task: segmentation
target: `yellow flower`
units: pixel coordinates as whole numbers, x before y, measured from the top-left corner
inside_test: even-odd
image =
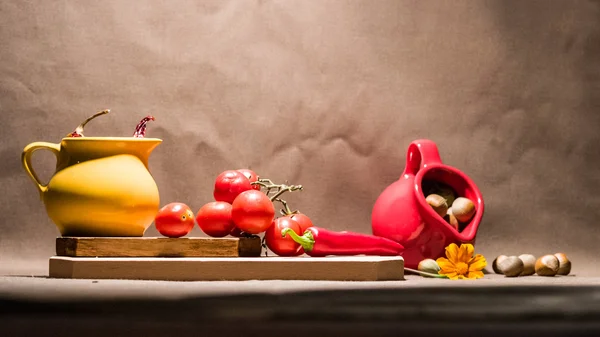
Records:
[[[460,249],[456,244],[452,243],[445,249],[446,258],[441,257],[436,260],[441,269],[438,274],[443,275],[453,280],[460,279],[476,279],[481,278],[484,276],[482,271],[487,263],[483,255],[478,254],[474,256],[474,248],[472,244],[461,244]]]

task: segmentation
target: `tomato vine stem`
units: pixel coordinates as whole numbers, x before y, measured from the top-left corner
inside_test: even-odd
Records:
[[[273,201],[277,199],[278,199],[278,197],[284,193],[289,191],[290,192],[294,191],[301,190],[303,189],[302,185],[287,185],[283,184],[281,188],[276,194],[270,197],[270,200]]]
[[[300,191],[304,189],[302,185],[288,185],[286,180],[286,184],[275,184],[272,180],[265,178],[259,178],[258,180],[251,183],[251,185],[258,185],[265,189],[265,193],[269,198],[271,202],[276,201],[280,202],[284,206],[285,210],[281,210],[282,215],[286,215],[298,213],[298,211],[291,211],[286,201],[280,198],[279,197],[286,192]],[[261,242],[262,247],[265,248],[265,256],[268,256],[268,251],[265,240],[267,239],[263,235]],[[275,194],[271,195],[272,191],[275,191]]]
[[[275,183],[269,179],[265,178],[259,178],[256,182],[252,182],[251,185],[259,185],[262,187],[266,188],[266,192],[265,193],[268,197],[272,189],[280,189],[281,185]]]
[[[296,210],[292,211],[291,210],[288,205],[288,204],[285,200],[278,198],[276,198],[275,201],[277,201],[281,203],[283,205],[284,209],[282,209],[281,208],[280,213],[285,216],[293,214],[298,214],[300,210]]]
[[[260,179],[255,182],[252,182],[251,185],[259,185],[267,190],[265,194],[269,197],[271,201],[275,201],[280,196],[284,193],[289,191],[290,192],[299,190],[303,190],[303,185],[297,185],[277,184],[273,183],[270,179]],[[276,189],[278,191],[274,195],[270,196],[269,195],[272,189]]]

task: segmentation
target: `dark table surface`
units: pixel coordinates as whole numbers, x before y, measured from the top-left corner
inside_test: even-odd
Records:
[[[71,280],[49,279],[44,276],[0,276],[0,336],[198,336],[203,335],[276,336],[355,336],[444,335],[477,336],[485,335],[562,336],[600,336],[600,278],[571,276],[506,278],[498,275],[486,275],[484,279],[453,281],[408,275],[405,281],[363,282],[297,281],[174,282],[119,280]]]

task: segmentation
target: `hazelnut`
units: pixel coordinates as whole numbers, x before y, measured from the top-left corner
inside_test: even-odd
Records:
[[[534,255],[530,254],[521,254],[523,255],[519,255],[519,257],[523,262],[524,267],[523,272],[519,275],[522,276],[527,276],[535,274],[535,268],[536,258]]]
[[[535,264],[535,272],[540,276],[555,276],[559,269],[559,261],[557,257],[553,255],[545,255],[539,258],[538,258]]]
[[[507,277],[514,277],[519,276],[523,272],[524,266],[523,261],[519,257],[515,256],[509,256],[502,260],[497,264],[499,270]]]
[[[456,197],[454,192],[452,188],[448,186],[438,184],[435,193],[441,196],[446,200],[448,207],[451,207]]]
[[[448,207],[446,200],[441,196],[437,194],[431,194],[426,197],[426,201],[434,210],[440,217],[444,217],[447,213]]]
[[[498,268],[498,264],[508,257],[505,255],[500,255],[493,261],[492,265],[493,271],[497,274],[503,274],[501,270]]]
[[[452,227],[458,231],[459,231],[459,223],[455,216],[452,214],[452,210],[453,209],[449,208],[444,218]]]
[[[571,262],[564,253],[557,253],[553,255],[558,259],[559,263],[559,269],[557,273],[557,275],[567,275],[570,273],[571,269]]]
[[[458,221],[462,223],[466,223],[470,221],[476,211],[474,204],[471,200],[463,197],[459,197],[454,200],[452,207],[452,212]]]

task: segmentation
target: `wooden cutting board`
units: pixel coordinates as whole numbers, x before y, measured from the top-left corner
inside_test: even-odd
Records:
[[[200,237],[178,238],[154,237],[58,237],[56,241],[56,255],[72,257],[253,257],[260,256],[262,250],[260,237],[227,238],[210,238]]]
[[[184,281],[252,280],[323,280],[346,281],[379,281],[404,279],[404,260],[400,257],[354,256],[348,257],[321,257],[317,258],[305,257],[237,257],[233,258],[219,257],[208,258],[172,257],[145,258],[139,257],[105,257],[103,258],[54,256],[49,260],[49,277],[54,278],[91,279],[123,279],[146,280]]]

